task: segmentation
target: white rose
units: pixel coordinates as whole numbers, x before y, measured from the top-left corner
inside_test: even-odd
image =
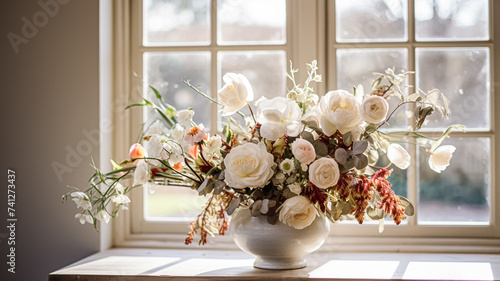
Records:
[[[452,154],[457,149],[452,145],[444,145],[437,148],[433,151],[432,152],[428,162],[431,169],[438,173],[440,173],[448,167],[450,163],[450,161],[453,155]]]
[[[369,96],[371,97],[365,98],[361,106],[361,115],[364,120],[369,123],[377,124],[385,120],[387,115],[389,106],[387,102],[383,97],[377,96]]]
[[[234,148],[229,152],[224,160],[225,168],[225,181],[231,188],[240,189],[247,187],[254,188],[259,188],[265,186],[266,184],[274,174],[273,168],[274,164],[274,159],[273,155],[267,152],[265,144],[261,142],[259,144],[247,143],[240,145]]]
[[[147,183],[149,178],[149,169],[148,165],[144,160],[140,160],[136,167],[135,171],[134,172],[134,181],[133,185],[141,185]]]
[[[391,162],[401,169],[407,169],[409,166],[411,162],[411,158],[407,151],[400,145],[398,144],[393,143],[388,147],[387,152],[387,156],[390,162]]]
[[[202,152],[204,157],[208,159],[213,157],[215,156],[219,157],[221,156],[221,152],[220,152],[222,144],[222,140],[220,136],[216,135],[216,136],[211,137],[205,142],[205,146],[203,151]]]
[[[226,116],[234,114],[237,111],[247,105],[247,101],[253,100],[254,96],[252,88],[248,80],[245,76],[241,74],[232,73],[228,73],[224,75],[223,80],[225,83],[224,87],[218,91],[218,98],[219,102],[223,105],[223,116]]]
[[[190,108],[191,109],[182,110],[177,112],[177,121],[186,128],[191,127],[191,121],[194,115],[194,110]]]
[[[323,157],[315,161],[310,165],[309,170],[309,180],[316,186],[321,189],[325,189],[336,185],[340,176],[339,168],[337,163],[334,159],[330,158]]]
[[[320,122],[324,133],[329,136],[333,135],[337,130],[344,134],[349,131],[350,131],[362,122],[360,111],[360,106],[359,102],[355,97],[344,90],[337,90],[335,91],[331,91],[321,98],[319,105],[321,116]]]
[[[265,138],[273,141],[286,134],[293,137],[298,136],[299,133],[302,126],[300,120],[302,116],[302,112],[298,104],[283,97],[276,97],[270,100],[265,99],[259,102],[257,109],[257,114],[256,118],[258,123],[262,124],[260,131],[261,136]]]
[[[310,225],[315,219],[318,214],[316,209],[312,203],[310,202],[308,198],[299,195],[288,199],[283,203],[279,212],[279,220],[283,223],[293,227],[297,229],[302,229]]]
[[[308,141],[304,139],[298,138],[292,144],[292,153],[297,160],[303,164],[309,164],[313,162],[316,158],[316,153],[313,145]]]

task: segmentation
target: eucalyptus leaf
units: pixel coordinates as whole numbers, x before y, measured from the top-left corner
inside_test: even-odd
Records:
[[[214,184],[213,194],[216,195],[220,194],[224,189],[226,187],[226,183],[223,181],[216,181]]]
[[[313,134],[307,131],[303,131],[305,132],[302,132],[301,137],[306,140],[310,142],[310,143],[314,143],[314,136],[312,135]]]
[[[261,215],[260,208],[261,210],[262,204],[262,200],[258,200],[254,202],[252,206],[252,216],[256,217],[257,216]]]
[[[322,142],[318,140],[313,143],[313,146],[315,149],[316,154],[323,157],[328,155],[328,149],[327,145]]]
[[[371,207],[367,207],[366,212],[366,213],[371,219],[376,220],[382,219],[385,217],[385,213],[382,209],[373,207],[369,206]]]
[[[360,140],[353,143],[353,147],[352,150],[354,155],[356,155],[364,153],[368,147],[368,141],[364,140]]]
[[[354,158],[354,162],[356,169],[360,170],[365,168],[368,164],[368,158],[367,156],[363,154],[360,154],[353,157]]]
[[[229,205],[226,212],[227,212],[228,215],[232,215],[234,212],[239,206],[241,201],[240,197],[237,197],[232,200]]]
[[[335,150],[335,155],[334,153],[335,159],[339,164],[344,165],[346,164],[348,157],[348,155],[345,149],[341,148],[339,148]]]
[[[350,146],[352,144],[352,140],[353,141],[351,132],[348,132],[343,135],[343,142],[346,146]]]
[[[406,198],[402,196],[399,196],[400,202],[400,203],[405,209],[405,214],[409,216],[413,216],[414,214],[414,207],[412,203]]]

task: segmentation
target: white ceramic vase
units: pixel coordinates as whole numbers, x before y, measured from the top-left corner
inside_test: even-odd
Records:
[[[268,224],[266,216],[252,217],[249,210],[245,209],[238,209],[232,216],[229,232],[239,248],[246,252],[256,256],[254,267],[264,269],[284,270],[285,269],[296,269],[306,267],[307,263],[304,257],[318,249],[324,242],[328,236],[330,228],[330,222],[322,215],[316,217],[312,224],[305,228],[299,230],[284,224],[279,221],[274,225]]]

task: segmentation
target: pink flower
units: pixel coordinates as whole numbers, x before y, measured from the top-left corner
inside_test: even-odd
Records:
[[[304,139],[298,138],[292,144],[292,152],[296,159],[303,164],[309,164],[313,162],[316,158],[316,153],[313,145],[308,141]]]
[[[199,143],[205,138],[206,134],[205,129],[203,125],[198,125],[200,126],[195,126],[188,130],[184,139],[185,141],[191,145],[194,145]]]
[[[141,144],[137,143],[136,143],[131,146],[129,155],[131,159],[144,158],[145,151],[143,146]]]

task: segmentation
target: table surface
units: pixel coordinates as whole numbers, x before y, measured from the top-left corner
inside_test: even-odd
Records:
[[[241,251],[191,250],[165,249],[137,249],[117,248],[98,253],[50,274],[49,281],[73,280],[101,281],[106,280],[146,280],[150,281],[159,280],[306,280],[310,279],[323,280],[500,280],[500,255],[484,254],[391,253],[333,253],[317,252],[307,256],[308,266],[302,269],[277,271],[257,269],[253,267],[254,257]]]

